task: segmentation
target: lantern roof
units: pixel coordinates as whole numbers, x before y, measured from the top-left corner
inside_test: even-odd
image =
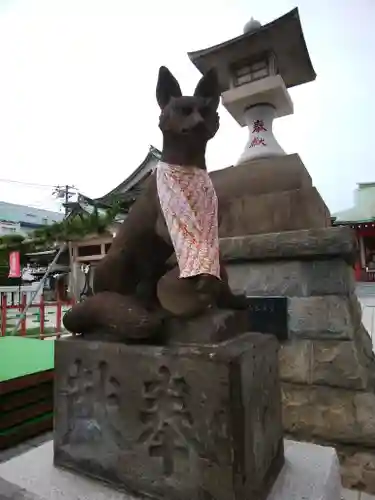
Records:
[[[188,53],[189,58],[199,71],[203,74],[213,67],[217,68],[222,91],[228,90],[230,86],[230,68],[232,64],[268,53],[273,53],[276,58],[278,71],[288,88],[306,83],[315,80],[316,76],[305,41],[297,7],[286,14],[271,22],[259,27],[255,30],[250,30],[235,38],[209,48]]]

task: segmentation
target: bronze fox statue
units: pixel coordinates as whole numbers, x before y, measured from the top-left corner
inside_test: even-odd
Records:
[[[94,278],[94,295],[75,305],[64,317],[63,322],[69,331],[90,337],[90,332],[106,332],[123,341],[135,341],[152,337],[168,316],[189,317],[201,314],[209,307],[236,309],[246,309],[246,298],[232,295],[224,266],[220,265],[220,279],[206,274],[180,279],[179,269],[170,235],[160,206],[155,171],[146,182],[145,188],[129,212],[112,244],[108,253],[96,267]],[[160,67],[156,90],[156,98],[161,110],[159,125],[163,135],[162,162],[188,168],[192,166],[206,171],[205,155],[207,143],[219,129],[219,116],[217,110],[220,99],[220,90],[216,72],[212,69],[200,79],[193,96],[183,96],[178,82],[166,67]]]

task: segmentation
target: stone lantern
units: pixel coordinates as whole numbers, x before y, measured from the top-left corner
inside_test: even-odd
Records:
[[[233,39],[207,49],[192,52],[188,54],[194,65],[203,73],[213,66],[217,69],[222,90],[222,104],[242,127],[247,126],[249,131],[249,138],[245,148],[237,163],[241,164],[254,159],[286,155],[271,131],[274,118],[290,115],[293,111],[293,104],[288,92],[288,88],[312,81],[316,77],[303,36],[297,8],[285,15],[263,26],[253,18],[245,25],[243,34]]]
[[[356,296],[353,267],[358,252],[356,235],[348,228],[332,227],[330,213],[298,153],[285,154],[271,132],[273,118],[292,114],[293,108],[288,89],[314,80],[316,76],[309,57],[301,27],[298,10],[294,10],[264,26],[253,19],[246,24],[244,34],[216,46],[188,54],[191,60],[203,74],[211,67],[216,68],[220,79],[223,104],[240,125],[249,127],[249,141],[237,164],[211,173],[222,210],[219,229],[223,259],[226,265],[231,288],[253,298],[278,301],[282,298],[287,300],[287,341],[283,343],[279,358],[279,369],[283,395],[283,421],[285,432],[296,439],[334,445],[340,450],[341,471],[344,487],[375,493],[375,411],[374,376],[375,358],[371,338],[361,321],[361,307]],[[340,487],[336,468],[336,486],[330,485],[329,498],[340,498]],[[272,316],[271,306],[266,314]]]

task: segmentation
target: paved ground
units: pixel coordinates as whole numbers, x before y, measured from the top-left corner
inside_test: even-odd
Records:
[[[375,296],[370,300],[368,299],[361,301],[362,311],[362,320],[363,324],[367,330],[373,341],[374,349],[375,351]]]
[[[374,352],[375,352],[375,284],[370,284],[362,284],[358,285],[357,290],[357,294],[362,307],[362,321],[364,325],[372,339]]]
[[[371,296],[375,295],[375,282],[373,283],[367,283],[363,282],[357,284],[356,293],[360,296]]]
[[[0,451],[0,463],[7,461],[28,451],[39,446],[44,443],[54,438],[52,432],[48,432],[36,437],[31,439],[26,442],[22,443],[17,446],[7,450]]]

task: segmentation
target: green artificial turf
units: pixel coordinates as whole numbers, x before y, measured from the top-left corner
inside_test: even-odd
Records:
[[[28,375],[50,370],[54,368],[54,341],[49,341],[25,338],[16,336],[5,336],[0,338],[0,383]]]

